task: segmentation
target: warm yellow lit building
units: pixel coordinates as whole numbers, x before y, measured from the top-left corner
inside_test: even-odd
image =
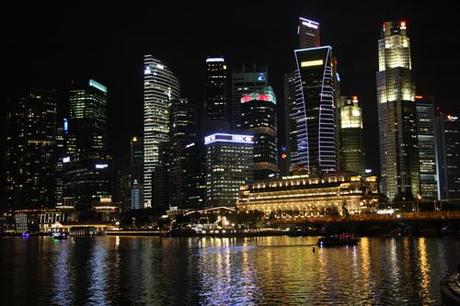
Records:
[[[318,216],[323,214],[325,210],[335,207],[341,215],[345,210],[352,214],[367,212],[375,212],[377,208],[379,195],[378,193],[376,177],[372,176],[365,178],[341,173],[339,174],[325,174],[321,176],[301,175],[297,175],[270,180],[254,182],[254,184],[244,185],[240,187],[240,196],[237,203],[237,207],[242,211],[252,211],[256,210],[268,213],[273,212],[295,212],[302,216]]]

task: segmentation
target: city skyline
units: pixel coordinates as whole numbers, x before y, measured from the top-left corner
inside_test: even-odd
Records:
[[[368,14],[362,14],[370,7],[336,4],[337,10],[330,11],[317,1],[308,3],[294,3],[291,7],[278,11],[275,2],[246,4],[244,12],[239,12],[237,2],[231,7],[224,6],[221,11],[213,4],[206,3],[194,5],[184,4],[184,10],[178,10],[168,18],[161,16],[152,22],[154,30],[145,29],[144,20],[129,23],[141,10],[134,7],[95,8],[91,13],[84,11],[84,7],[74,7],[66,15],[63,9],[61,14],[50,17],[43,7],[22,10],[22,25],[13,20],[8,25],[8,51],[10,59],[8,67],[8,88],[12,91],[19,89],[20,84],[46,89],[53,88],[63,93],[71,80],[77,80],[93,77],[109,87],[111,106],[109,110],[110,125],[109,130],[110,151],[117,158],[124,154],[130,136],[139,135],[142,130],[142,59],[144,54],[150,53],[166,63],[177,76],[183,88],[183,96],[189,98],[193,104],[202,106],[204,99],[202,88],[204,84],[204,61],[207,56],[220,53],[228,60],[230,69],[246,63],[255,63],[268,66],[271,82],[278,97],[282,96],[282,76],[293,69],[293,50],[298,42],[297,35],[297,24],[299,15],[320,22],[322,44],[332,46],[338,59],[338,68],[342,81],[341,87],[344,94],[358,94],[363,108],[366,147],[369,158],[369,166],[374,169],[378,166],[377,147],[369,142],[377,136],[375,78],[377,63],[377,40],[382,22],[395,19],[406,21],[412,46],[413,63],[418,94],[433,95],[435,103],[447,111],[456,111],[454,95],[444,90],[455,85],[455,69],[459,63],[453,62],[448,70],[442,71],[447,62],[440,51],[429,46],[437,43],[451,49],[458,45],[454,34],[453,20],[441,6],[431,7],[427,4],[407,1],[394,8]],[[260,14],[262,23],[248,22],[250,31],[244,31],[245,26],[238,24],[238,18],[255,13]],[[30,55],[26,46],[34,43],[37,39],[42,40],[44,47]],[[72,40],[85,37],[94,48],[75,46]],[[51,18],[31,28],[36,20],[32,12]],[[83,11],[88,16],[86,25],[79,22],[78,15]],[[444,74],[443,82],[430,79],[436,72]],[[188,35],[181,35],[179,40],[172,38],[178,30],[185,31]],[[201,19],[190,28],[183,28],[195,18]],[[19,8],[10,7],[10,16],[16,16]],[[65,65],[61,65],[63,56],[74,59]],[[19,61],[25,51],[28,55],[29,61]],[[190,9],[193,19],[186,14]],[[164,22],[168,27],[157,27]],[[223,16],[215,16],[217,11],[221,12]],[[344,32],[342,24],[347,26]]]
[[[279,305],[367,304],[460,305],[460,159],[460,106],[455,93],[460,65],[455,56],[460,40],[453,8],[442,2],[406,0],[378,2],[299,0],[160,2],[138,5],[133,2],[10,3],[6,11],[6,78],[0,126],[0,305],[132,305]]]

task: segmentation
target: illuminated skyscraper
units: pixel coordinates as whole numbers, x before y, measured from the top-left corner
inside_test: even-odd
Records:
[[[110,173],[110,157],[107,153],[107,87],[94,80],[89,80],[88,84],[77,86],[69,92],[69,99],[70,111],[67,130],[64,127],[65,155],[63,159],[63,199],[64,205],[74,206],[79,210],[83,212],[93,207],[93,204],[103,198],[111,197]]]
[[[194,105],[190,103],[188,99],[184,98],[172,100],[170,112],[170,136],[169,147],[170,151],[168,180],[169,206],[182,208],[185,204],[186,192],[186,181],[188,174],[186,173],[188,170],[186,158],[186,146],[194,141],[196,137],[196,114]]]
[[[252,182],[253,174],[253,160],[254,156],[253,149],[253,136],[248,135],[216,133],[205,137],[204,142],[206,149],[206,206],[210,207],[223,206],[231,206],[235,204],[239,194],[240,186]]]
[[[342,167],[341,171],[346,172],[352,172],[356,174],[363,174],[365,170],[365,157],[363,145],[363,131],[362,110],[359,104],[357,95],[350,97],[342,97],[340,108],[340,148],[339,153]]]
[[[300,49],[294,51],[296,58],[297,68],[295,72],[295,85],[296,95],[290,110],[290,118],[295,126],[291,126],[290,135],[296,142],[295,153],[292,154],[291,165],[292,170],[301,168],[310,173],[336,171],[336,159],[335,92],[334,72],[332,64],[332,48],[328,46],[314,48]]]
[[[223,121],[228,119],[227,90],[227,65],[223,57],[208,57],[206,60],[206,104],[207,118],[212,121]]]
[[[299,49],[312,48],[320,46],[320,24],[314,21],[303,17],[299,17],[298,33],[299,43]]]
[[[458,115],[448,114],[440,112],[436,114],[436,149],[439,183],[439,198],[444,201],[460,203],[460,120]]]
[[[150,55],[145,55],[144,58],[144,183],[144,207],[152,207],[152,174],[159,161],[159,143],[168,141],[169,129],[169,109],[171,100],[180,96],[180,89],[179,82],[170,69],[159,60]]]
[[[56,164],[56,97],[54,92],[48,91],[31,89],[28,93],[7,100],[6,107],[5,134],[6,138],[5,143],[6,181],[5,185],[6,205],[5,209],[27,209],[50,208],[54,207],[56,203],[55,198],[56,176],[55,178]]]
[[[242,124],[241,128],[254,136],[254,180],[260,180],[267,179],[278,175],[277,154],[277,124],[276,101],[276,97],[271,87],[269,86],[241,97]]]
[[[335,143],[337,139],[336,130],[337,118],[335,112],[337,96],[336,89],[338,77],[336,73],[335,60],[332,56],[332,48],[328,46],[320,47],[320,23],[303,17],[299,17],[298,35],[299,41],[299,48],[294,51],[296,59],[296,68],[294,72],[286,75],[284,84],[285,88],[284,101],[289,118],[286,128],[289,131],[285,141],[289,155],[290,171],[301,170],[308,172],[328,172],[337,170],[337,147]]]
[[[419,177],[419,158],[417,146],[415,87],[412,71],[410,48],[410,41],[407,35],[407,23],[403,22],[384,22],[381,37],[378,41],[379,70],[376,74],[377,78],[377,94],[380,152],[381,178],[381,190],[390,200],[405,201],[412,199],[420,194]]]
[[[420,194],[423,199],[434,200],[438,198],[438,181],[436,159],[435,128],[435,113],[433,99],[427,96],[416,96],[417,128],[418,145],[420,164]]]
[[[259,66],[254,64],[252,65],[244,65],[241,67],[233,68],[232,73],[232,115],[231,113],[232,121],[232,129],[237,130],[241,128],[241,123],[242,119],[241,114],[241,97],[246,94],[259,90],[267,86],[269,86],[268,81],[268,70],[266,66]]]

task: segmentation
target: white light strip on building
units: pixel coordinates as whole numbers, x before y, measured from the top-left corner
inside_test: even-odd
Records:
[[[207,60],[206,58],[206,63],[215,62],[224,62],[224,58],[208,58]]]
[[[205,137],[205,143],[203,144],[207,145],[216,142],[238,143],[243,144],[253,144],[253,136],[249,135],[230,134],[222,133],[217,133]]]
[[[318,29],[319,25],[319,23],[312,20],[307,19],[303,17],[299,17],[299,18],[302,22],[302,24],[306,26],[311,28]]]

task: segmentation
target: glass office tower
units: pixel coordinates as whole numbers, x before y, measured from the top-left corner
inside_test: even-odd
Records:
[[[169,138],[169,108],[172,99],[179,98],[180,94],[180,86],[178,80],[170,69],[159,60],[150,55],[145,55],[144,58],[144,183],[144,207],[152,207],[152,174],[159,161],[159,144],[162,142],[167,142]]]
[[[416,118],[415,85],[412,73],[412,66],[410,52],[410,41],[407,35],[407,26],[405,21],[384,22],[378,45],[378,65],[379,69],[376,74],[377,80],[377,94],[381,174],[381,190],[390,200],[407,201],[412,199],[420,194],[419,171],[419,160],[417,139]]]

